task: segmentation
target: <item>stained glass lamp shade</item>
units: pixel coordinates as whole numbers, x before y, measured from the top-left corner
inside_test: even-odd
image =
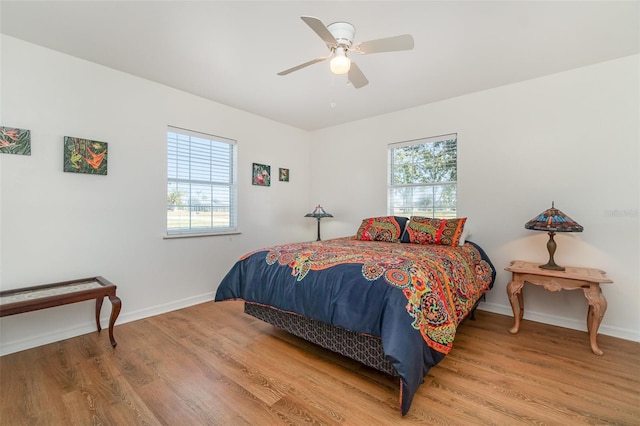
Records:
[[[535,217],[525,224],[525,228],[534,230],[547,231],[550,239],[547,243],[547,247],[549,254],[549,261],[544,265],[540,265],[539,268],[560,271],[564,271],[565,268],[556,264],[553,257],[557,247],[554,238],[556,232],[583,232],[583,227],[559,210],[554,207],[554,202],[552,202],[552,207],[546,210]]]
[[[307,217],[312,217],[317,219],[317,240],[315,241],[319,241],[321,240],[320,235],[320,219],[324,217],[333,217],[333,215],[325,211],[322,206],[318,205],[309,213],[304,216]]]

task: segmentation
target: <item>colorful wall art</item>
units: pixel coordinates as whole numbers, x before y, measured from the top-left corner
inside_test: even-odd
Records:
[[[290,173],[289,169],[285,168],[279,168],[279,181],[285,182],[289,182]]]
[[[24,155],[31,155],[31,143],[30,130],[7,127],[0,127],[0,153]]]
[[[271,181],[271,177],[270,166],[256,163],[253,163],[252,174],[252,184],[259,186],[270,186]]]
[[[78,138],[65,136],[64,141],[64,172],[70,172],[101,175],[107,175],[107,152],[108,144],[105,142],[101,142]]]

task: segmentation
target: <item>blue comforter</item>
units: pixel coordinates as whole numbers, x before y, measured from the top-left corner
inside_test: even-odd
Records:
[[[469,312],[484,292],[492,287],[495,274],[493,266],[482,249],[471,242],[455,247],[354,240],[350,237],[317,242],[287,244],[258,250],[242,257],[227,274],[218,288],[215,300],[244,300],[299,314],[312,319],[357,332],[381,338],[385,354],[400,376],[400,405],[403,416],[409,410],[414,395],[430,368],[435,365],[451,350],[457,326]]]

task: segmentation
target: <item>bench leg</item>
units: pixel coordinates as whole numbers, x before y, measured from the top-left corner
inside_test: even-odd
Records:
[[[112,310],[109,322],[109,336],[112,347],[116,347],[117,343],[113,336],[113,328],[121,309],[121,301],[119,297],[115,296],[110,296],[110,300],[112,305]]]
[[[95,316],[96,320],[97,330],[99,332],[101,331],[100,316],[101,309],[103,302],[103,296],[100,296],[102,297],[96,299],[96,303]]]

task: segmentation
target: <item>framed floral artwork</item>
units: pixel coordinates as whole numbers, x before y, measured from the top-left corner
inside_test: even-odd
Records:
[[[252,184],[259,186],[270,186],[271,181],[271,177],[270,166],[268,165],[253,163],[252,170]]]
[[[64,172],[69,172],[100,175],[107,175],[108,143],[84,139],[73,137],[65,136],[64,141],[64,149],[63,168]]]
[[[30,130],[7,127],[0,127],[0,153],[24,155],[31,155],[31,143]]]
[[[285,168],[279,168],[279,181],[285,182],[289,182],[290,173],[289,169]]]

